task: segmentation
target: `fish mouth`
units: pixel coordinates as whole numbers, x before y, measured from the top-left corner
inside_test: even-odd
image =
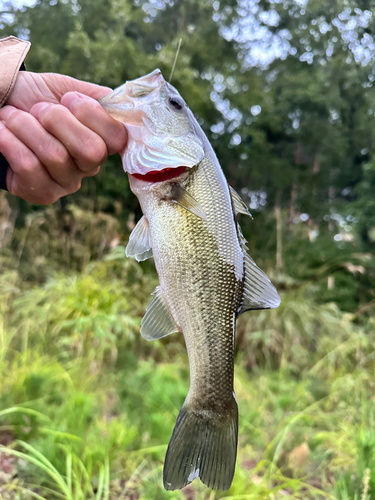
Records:
[[[150,88],[150,92],[151,91],[160,86],[160,84],[165,83],[165,80],[160,69],[155,69],[155,70],[148,74],[133,80],[128,81],[127,84],[134,85],[139,85]]]
[[[138,174],[130,174],[134,177],[145,182],[150,182],[155,183],[173,179],[179,176],[186,171],[189,167],[181,166],[180,167],[166,168],[162,170],[156,171],[151,171],[144,175]]]
[[[137,107],[137,100],[150,94],[155,90],[166,83],[159,68],[146,75],[136,79],[128,81],[107,95],[98,100],[104,110],[114,118],[120,121],[135,125],[143,125],[142,112]]]
[[[156,89],[165,84],[165,81],[159,68],[154,70],[154,71],[146,75],[131,81],[127,81],[125,85],[126,92],[127,98],[136,98],[143,97],[148,95]]]

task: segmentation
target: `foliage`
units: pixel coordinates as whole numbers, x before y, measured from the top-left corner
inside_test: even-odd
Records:
[[[0,438],[14,440],[11,446],[0,448],[0,460],[7,456],[19,477],[1,488],[9,494],[22,488],[39,498],[183,498],[182,493],[165,493],[160,484],[162,463],[168,440],[180,407],[187,392],[189,375],[186,355],[178,339],[158,341],[149,350],[138,337],[139,320],[148,298],[138,287],[144,276],[139,266],[123,258],[121,249],[116,249],[106,259],[93,264],[77,277],[57,276],[42,288],[38,286],[23,290],[3,287],[4,293],[12,294],[12,305],[2,318],[3,325],[0,362]],[[188,488],[199,498],[281,498],[285,495],[298,499],[339,498],[345,487],[350,499],[361,493],[363,478],[372,467],[371,428],[375,405],[371,390],[374,359],[375,337],[353,323],[354,315],[343,314],[334,304],[316,305],[300,290],[285,293],[280,313],[254,312],[240,322],[235,388],[240,410],[239,458],[234,484],[227,494],[209,493],[199,484]],[[127,284],[121,288],[113,274],[113,265]],[[87,308],[91,308],[90,321],[79,325]]]
[[[235,388],[240,410],[239,456],[234,482],[229,492],[211,492],[197,481],[182,492],[165,492],[161,484],[162,464],[173,425],[188,388],[189,370],[181,334],[148,344],[139,337],[140,321],[158,278],[151,262],[138,264],[124,257],[124,244],[141,213],[117,158],[111,158],[98,176],[85,180],[81,191],[46,209],[0,195],[0,497],[6,500],[25,499],[107,500],[144,499],[296,499],[375,500],[374,379],[375,320],[374,208],[374,26],[374,1],[282,0],[179,1],[129,0],[39,0],[31,7],[15,8],[10,2],[1,18],[0,33],[28,37],[33,45],[26,62],[29,70],[60,72],[113,87],[159,67],[168,79],[180,39],[182,43],[172,81],[187,101],[213,144],[230,184],[238,190],[254,214],[254,221],[240,219],[253,258],[269,275],[282,295],[282,305],[275,311],[254,311],[240,317],[237,324]]]
[[[369,0],[358,8],[356,2],[313,0],[304,3],[256,1],[212,2],[193,0],[186,2],[157,2],[142,0],[49,1],[38,0],[34,6],[14,10],[14,17],[7,17],[0,31],[29,37],[33,44],[28,60],[28,69],[35,71],[57,71],[113,87],[159,66],[167,77],[170,73],[179,39],[182,45],[173,80],[200,120],[217,152],[230,183],[244,191],[253,208],[271,212],[277,199],[289,212],[291,224],[295,215],[307,212],[316,225],[324,225],[323,216],[354,210],[350,204],[361,194],[363,202],[357,206],[363,244],[367,244],[371,221],[365,214],[371,197],[362,189],[368,175],[365,167],[373,151],[373,107],[374,103],[372,55],[373,1]],[[107,209],[114,206],[114,201],[124,204],[127,211],[135,208],[125,178],[119,179],[118,161],[111,160],[105,173],[90,181],[91,193],[104,198]],[[259,205],[256,193],[265,192],[265,205]]]

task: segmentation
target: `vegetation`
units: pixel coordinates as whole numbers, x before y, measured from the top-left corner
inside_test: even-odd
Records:
[[[33,43],[27,62],[28,70],[61,72],[113,87],[159,67],[168,79],[180,38],[183,42],[172,80],[195,112],[213,144],[231,185],[241,192],[254,215],[254,221],[240,220],[253,257],[272,279],[283,298],[278,310],[248,312],[237,321],[235,388],[240,411],[239,453],[234,483],[228,492],[212,492],[197,481],[180,492],[166,492],[161,485],[162,466],[168,441],[189,384],[189,370],[182,334],[148,344],[139,337],[140,321],[157,281],[152,262],[137,263],[124,257],[124,247],[140,211],[117,158],[111,158],[99,176],[86,180],[81,191],[47,208],[28,205],[2,193],[0,203],[0,499],[90,500],[181,499],[294,499],[375,500],[375,358],[374,161],[374,1],[343,0],[229,0],[225,2],[133,0],[38,0],[35,6],[15,9],[10,2],[1,18],[0,33],[28,37]]]

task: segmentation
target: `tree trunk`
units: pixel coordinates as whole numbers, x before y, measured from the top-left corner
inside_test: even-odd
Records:
[[[276,230],[276,234],[277,238],[276,243],[276,269],[280,272],[283,266],[282,253],[282,219],[280,203],[281,199],[281,190],[279,190],[276,195],[275,206]]]
[[[296,182],[293,182],[291,187],[290,194],[289,216],[288,219],[288,225],[287,229],[289,235],[290,234],[293,221],[296,215],[296,203],[298,190],[298,186]]]

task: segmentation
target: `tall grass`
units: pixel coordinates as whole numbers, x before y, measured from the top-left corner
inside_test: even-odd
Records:
[[[19,477],[1,488],[16,493],[21,488],[35,498],[93,499],[142,498],[185,498],[184,492],[166,493],[161,486],[161,470],[167,443],[188,388],[189,378],[187,359],[179,337],[143,346],[139,336],[139,318],[147,300],[144,292],[143,305],[112,274],[112,267],[123,261],[111,258],[74,277],[58,276],[43,287],[14,292],[11,304],[3,319],[0,377],[0,434],[10,437],[11,443],[0,448],[0,456],[12,456]],[[371,435],[375,405],[371,390],[373,370],[374,338],[356,326],[333,305],[317,306],[294,292],[285,296],[280,314],[265,318],[265,311],[249,315],[238,327],[243,334],[236,372],[236,392],[240,410],[240,431],[238,464],[232,487],[228,493],[211,492],[199,484],[186,488],[195,498],[260,499],[361,498],[365,485],[368,498],[372,499],[375,442]],[[268,341],[259,331],[270,331],[280,343]]]
[[[238,320],[235,388],[240,411],[239,450],[234,482],[229,492],[212,492],[197,481],[181,492],[166,492],[162,486],[162,466],[168,441],[189,385],[189,368],[181,334],[151,343],[144,342],[139,335],[140,320],[157,281],[155,273],[149,263],[138,264],[124,257],[124,248],[118,245],[109,253],[70,272],[54,271],[41,285],[25,278],[30,263],[27,256],[33,249],[22,250],[25,241],[18,234],[20,267],[2,274],[0,281],[0,498],[5,500],[28,499],[102,500],[171,499],[207,500],[226,499],[278,500],[289,499],[375,500],[375,442],[373,434],[375,414],[374,378],[375,340],[373,317],[343,313],[335,303],[317,303],[310,294],[311,285],[284,280],[283,302],[278,310],[247,313]],[[85,222],[83,213],[78,213],[80,233],[100,245],[99,235],[88,235],[96,221]],[[52,253],[61,264],[62,256],[54,246]],[[28,229],[29,238],[36,221],[32,220]],[[98,250],[88,252],[100,257]],[[99,224],[111,224],[105,218]]]

